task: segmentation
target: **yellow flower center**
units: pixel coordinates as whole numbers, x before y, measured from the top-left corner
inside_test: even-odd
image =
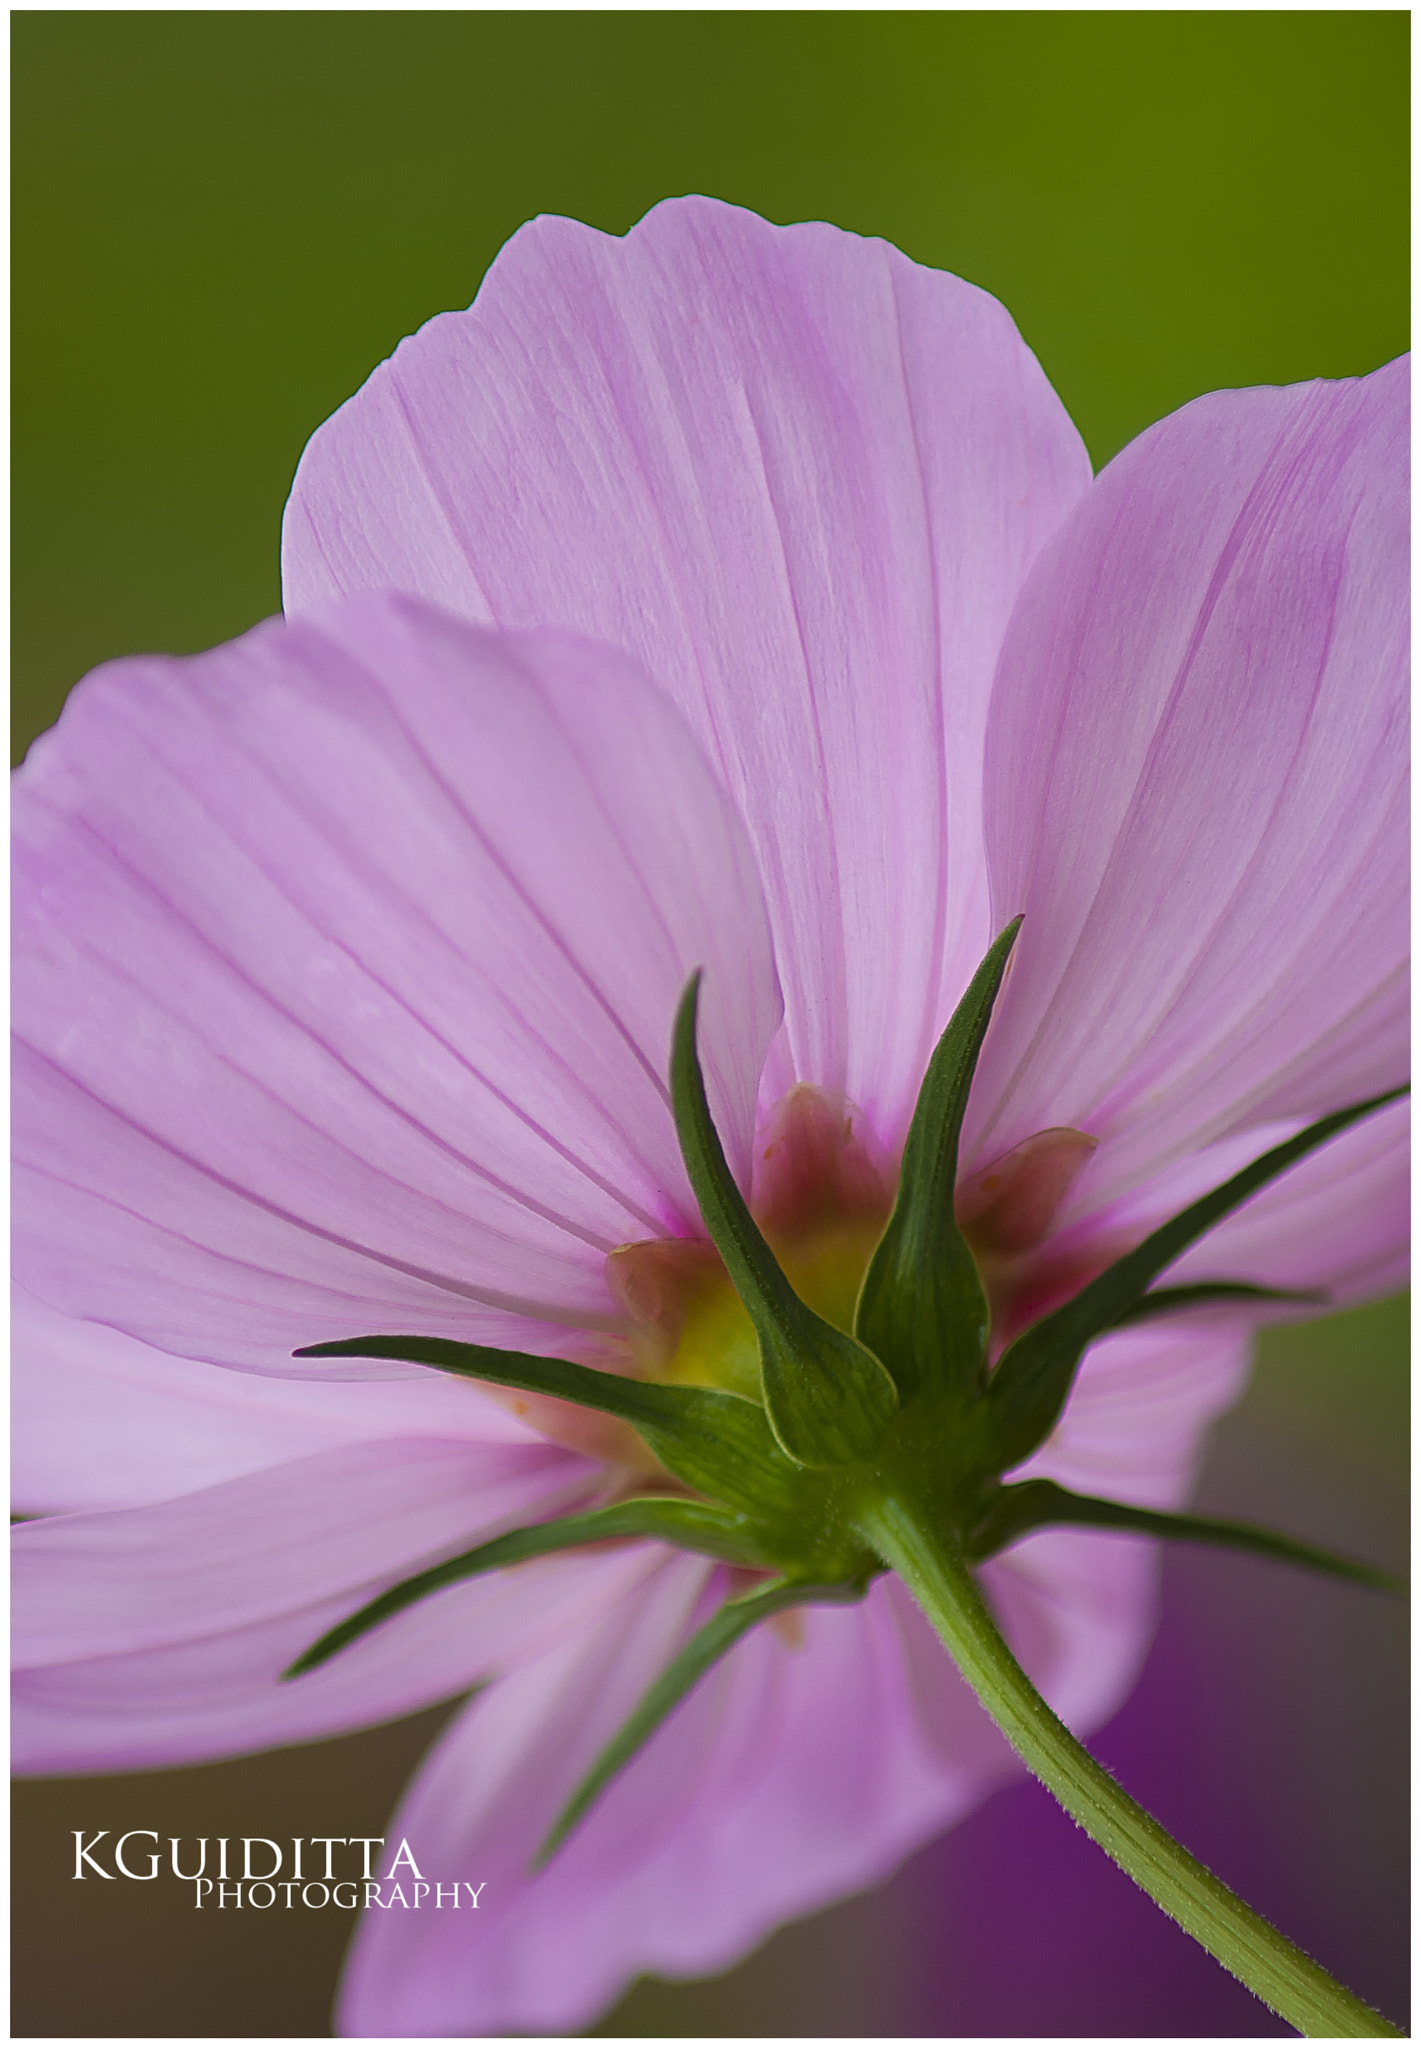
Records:
[[[835,1327],[852,1334],[859,1289],[892,1207],[888,1175],[869,1155],[851,1107],[803,1085],[792,1091],[773,1113],[757,1159],[753,1203],[755,1218],[799,1298]],[[631,1370],[644,1377],[720,1388],[760,1399],[759,1348],[753,1327],[714,1248],[703,1240],[654,1240],[618,1248],[608,1259],[608,1285],[625,1315],[625,1342]],[[1066,1192],[1094,1149],[1094,1140],[1075,1130],[1041,1131],[958,1188],[958,1214],[988,1290],[998,1342],[1029,1309],[1036,1312],[1069,1294],[1114,1254],[1098,1247],[1073,1248],[1057,1265],[1038,1252]]]
[[[796,1294],[828,1322],[850,1333],[862,1278],[890,1211],[891,1196],[855,1130],[853,1113],[817,1089],[798,1087],[773,1112],[756,1164],[754,1208],[760,1226]],[[609,1285],[627,1316],[627,1335],[635,1371],[647,1377],[718,1387],[759,1399],[759,1350],[753,1327],[714,1249],[704,1241],[664,1240],[620,1247],[608,1260]]]

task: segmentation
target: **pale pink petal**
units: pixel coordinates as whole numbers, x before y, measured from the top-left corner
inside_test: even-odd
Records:
[[[1303,1120],[1392,1085],[1405,1075],[1406,364],[1351,382],[1213,394],[1146,432],[1107,469],[1041,561],[1016,611],[997,680],[987,754],[987,817],[995,918],[1027,917],[974,1093],[968,1159],[986,1160],[1043,1126],[1075,1125],[1103,1141],[1080,1187],[1100,1210],[1205,1143],[1283,1119]]]
[[[28,1522],[15,1531],[16,1691],[13,1727],[19,1768],[31,1772],[96,1771],[153,1767],[314,1738],[414,1710],[520,1664],[594,1618],[601,1603],[644,1578],[661,1554],[647,1545],[551,1558],[448,1588],[392,1619],[301,1680],[279,1683],[279,1674],[302,1650],[386,1585],[494,1534],[587,1503],[599,1479],[597,1468],[551,1446],[403,1442],[345,1447],[157,1506]]]
[[[534,1432],[475,1383],[435,1374],[398,1382],[330,1383],[260,1377],[172,1356],[104,1326],[62,1316],[17,1287],[12,1320],[12,1496],[16,1510],[28,1514],[137,1506],[197,1490],[337,1445],[402,1437],[528,1444]]]
[[[1293,1167],[1208,1232],[1161,1274],[1159,1284],[1167,1287],[1202,1281],[1237,1281],[1321,1296],[1318,1302],[1261,1304],[1245,1312],[1231,1307],[1229,1316],[1253,1326],[1347,1306],[1405,1285],[1409,1266],[1409,1102],[1402,1100],[1372,1114]],[[1047,1251],[1053,1260],[1081,1259],[1083,1270],[1094,1270],[1103,1251],[1122,1250],[1298,1130],[1300,1119],[1258,1126],[1204,1147],[1113,1202],[1097,1203],[1089,1167],[1062,1210]]]
[[[1406,1286],[1409,1270],[1410,1102],[1403,1100],[1347,1131],[1294,1168],[1228,1219],[1171,1268],[1161,1284],[1181,1284],[1193,1278],[1243,1278],[1276,1288],[1325,1291],[1330,1306],[1341,1308]]]
[[[1117,1332],[1088,1351],[1065,1412],[1051,1437],[1031,1459],[1008,1475],[1011,1480],[1048,1476],[1072,1490],[1167,1510],[1185,1506],[1208,1428],[1240,1396],[1247,1376],[1252,1340],[1238,1317],[1212,1312],[1204,1318]],[[1153,1631],[1158,1575],[1158,1546],[1130,1535],[1064,1528],[1031,1536],[986,1566],[983,1577],[1013,1647],[1052,1705],[1072,1727],[1083,1733],[1103,1723],[1123,1703],[1138,1674]]]
[[[426,1880],[484,1887],[476,1915],[424,1910],[371,1909],[352,1957],[342,2008],[343,2030],[360,2036],[565,2031],[585,2025],[634,1973],[701,1974],[723,1968],[778,1922],[874,1881],[1018,1767],[902,1586],[883,1580],[857,1610],[805,1609],[794,1647],[773,1627],[760,1629],[704,1682],[610,1791],[541,1877],[528,1881],[526,1860],[573,1783],[706,1607],[706,1567],[678,1561],[586,1631],[490,1691],[445,1735],[390,1828],[391,1840],[406,1838]],[[1246,1365],[1246,1340],[1233,1331],[1124,1333],[1091,1355],[1061,1431],[1029,1469],[1154,1505],[1183,1499],[1204,1427],[1238,1391]],[[1125,1697],[1147,1645],[1157,1569],[1155,1545],[1072,1530],[1033,1537],[986,1569],[986,1582],[1015,1646],[1051,1703],[1084,1733],[1101,1723]]]
[[[1010,1477],[1050,1477],[1074,1490],[1168,1511],[1185,1506],[1209,1428],[1241,1395],[1249,1369],[1253,1338],[1235,1311],[1210,1310],[1206,1315],[1183,1317],[1114,1332],[1088,1350],[1064,1414],[1047,1443]]]
[[[796,1077],[849,1093],[891,1146],[900,1141],[933,1040],[988,940],[981,851],[981,759],[988,688],[1006,620],[1031,560],[1090,480],[1081,441],[1002,307],[975,287],[821,223],[781,228],[705,198],[665,202],[623,239],[556,217],[533,221],[499,255],[472,309],[430,322],[314,437],[302,460],[284,526],[287,611],[301,614],[345,591],[388,586],[413,590],[480,622],[565,625],[627,648],[689,717],[747,822],[766,891],[786,1002],[786,1035],[767,1081],[772,1095]]]
[[[355,2033],[417,2034],[571,2027],[590,2017],[636,1969],[692,1974],[721,1967],[778,1921],[878,1878],[1012,1769],[1004,1747],[901,1587],[882,1581],[862,1609],[806,1611],[797,1648],[775,1628],[759,1630],[676,1716],[541,1880],[525,1883],[523,1865],[556,1804],[725,1582],[715,1568],[643,1545],[544,1562],[444,1592],[379,1630],[312,1677],[279,1687],[273,1674],[377,1585],[473,1539],[469,1502],[479,1500],[479,1532],[569,1503],[589,1469],[550,1447],[354,1446],[142,1512],[58,1518],[20,1531],[22,1628],[17,1729],[23,1766],[38,1770],[129,1768],[314,1736],[405,1710],[504,1672],[430,1764],[390,1836],[408,1835],[426,1878],[486,1885],[476,1923],[376,1909],[355,1964],[346,2022]],[[1086,1729],[1109,1711],[1140,1652],[1152,1581],[1148,1545],[1072,1535],[1037,1537],[989,1569],[988,1580],[1015,1643],[1053,1704]],[[1148,1498],[1175,1498],[1204,1413],[1234,1385],[1235,1358],[1153,1331],[1117,1339],[1092,1357],[1057,1447],[1057,1474],[1079,1485],[1112,1442],[1130,1439]]]
[[[603,1262],[615,1244],[694,1225],[664,1082],[675,1003],[692,969],[706,968],[704,1051],[712,1102],[737,1171],[747,1176],[758,1073],[780,1014],[763,908],[744,836],[676,714],[621,656],[555,635],[494,638],[402,600],[366,598],[319,626],[271,624],[204,658],[117,663],[88,680],[22,772],[16,799],[17,1270],[43,1299],[186,1356],[285,1372],[299,1343],[401,1328],[543,1350],[612,1315]]]
[[[371,1909],[353,1953],[341,2009],[342,2031],[359,2035],[414,2036],[564,2031],[582,2026],[639,1970],[694,1975],[723,1968],[782,1919],[877,1879],[1010,1769],[1002,1743],[936,1649],[934,1681],[955,1695],[956,1716],[976,1739],[948,1763],[924,1737],[904,1675],[897,1604],[880,1588],[863,1610],[804,1610],[797,1648],[773,1628],[761,1628],[699,1686],[596,1807],[542,1875],[529,1881],[526,1863],[561,1801],[705,1609],[707,1567],[685,1559],[669,1565],[626,1604],[482,1697],[442,1739],[388,1830],[391,1842],[406,1838],[425,1878],[484,1887],[477,1912],[444,1910]]]
[[[1008,1475],[1012,1481],[1046,1476],[1078,1492],[1165,1510],[1185,1508],[1208,1428],[1240,1396],[1247,1377],[1252,1341],[1237,1317],[1211,1312],[1188,1323],[1118,1332],[1088,1351],[1066,1411],[1051,1438],[1032,1458]],[[1114,1532],[1067,1528],[1030,1535],[984,1567],[982,1578],[1013,1649],[1056,1711],[1082,1736],[1104,1723],[1123,1705],[1140,1673],[1153,1634],[1158,1590],[1160,1546],[1145,1538]]]

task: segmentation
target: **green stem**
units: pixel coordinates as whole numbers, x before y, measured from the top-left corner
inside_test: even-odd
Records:
[[[1051,1711],[1008,1648],[964,1560],[955,1548],[935,1538],[902,1503],[891,1499],[873,1504],[861,1518],[861,1533],[907,1584],[948,1648],[963,1676],[1026,1763],[1081,1826],[1154,1901],[1274,2011],[1308,2037],[1400,2037],[1400,2032],[1336,1981],[1233,1893],[1125,1792]]]

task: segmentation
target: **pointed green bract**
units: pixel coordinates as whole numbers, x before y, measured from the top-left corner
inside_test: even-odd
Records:
[[[1404,1594],[1407,1582],[1383,1569],[1255,1525],[1214,1518],[1161,1512],[1074,1493],[1048,1480],[1033,1480],[1003,1488],[972,1535],[969,1553],[973,1562],[983,1562],[1035,1528],[1072,1525],[1121,1531],[1161,1540],[1182,1541],[1236,1550],[1311,1569],[1394,1594]]]
[[[954,1204],[961,1125],[987,1026],[1022,920],[1017,918],[1001,933],[985,957],[934,1052],[917,1101],[904,1152],[898,1192],[891,1218],[864,1277],[856,1318],[856,1334],[889,1368],[905,1403],[925,1385],[969,1396],[980,1387],[986,1353],[989,1309],[973,1256],[956,1222]]]
[[[1115,1329],[1199,1307],[1236,1304],[1296,1303],[1316,1306],[1325,1304],[1329,1296],[1317,1291],[1283,1290],[1235,1282],[1207,1282],[1164,1289],[1152,1289],[1117,1316],[1110,1327]]]
[[[855,1602],[863,1597],[866,1586],[781,1583],[768,1586],[727,1603],[687,1644],[657,1680],[619,1732],[604,1749],[557,1818],[534,1858],[534,1870],[545,1864],[614,1777],[624,1768],[701,1677],[749,1631],[774,1614],[807,1604]]]
[[[729,1169],[709,1111],[695,1044],[700,972],[687,985],[676,1017],[670,1075],[673,1108],[683,1159],[707,1229],[755,1329],[759,1343],[765,1408],[776,1437],[790,1457],[807,1468],[830,1468],[855,1462],[871,1455],[898,1406],[894,1382],[877,1358],[858,1341],[820,1318],[798,1298],[755,1223]]]
[[[294,1353],[299,1357],[370,1357],[416,1363],[486,1382],[549,1395],[620,1418],[637,1431],[666,1468],[689,1485],[751,1512],[785,1512],[792,1504],[796,1470],[775,1441],[762,1410],[755,1403],[722,1390],[637,1380],[560,1359],[413,1335],[376,1335],[314,1345]]]
[[[1260,1158],[1179,1213],[1085,1287],[1074,1298],[1023,1333],[1005,1352],[990,1382],[987,1399],[999,1470],[1005,1470],[1027,1458],[1048,1436],[1065,1405],[1086,1347],[1135,1306],[1158,1274],[1209,1229],[1282,1172],[1342,1130],[1409,1092],[1404,1086],[1326,1116]]]
[[[536,1558],[615,1538],[653,1539],[737,1565],[765,1568],[769,1565],[745,1516],[674,1496],[635,1499],[506,1533],[397,1584],[339,1624],[306,1650],[281,1676],[289,1680],[313,1670],[384,1621],[435,1592],[478,1575]]]

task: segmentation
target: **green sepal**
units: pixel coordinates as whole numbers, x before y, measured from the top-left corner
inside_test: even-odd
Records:
[[[933,1053],[910,1124],[894,1209],[862,1282],[855,1324],[856,1335],[886,1364],[905,1404],[925,1385],[969,1396],[980,1388],[984,1374],[989,1317],[988,1304],[972,1253],[956,1222],[954,1203],[960,1130],[984,1037],[1022,919],[1017,917],[1004,929],[987,953]]]
[[[1324,1305],[1330,1297],[1323,1291],[1285,1290],[1234,1282],[1208,1282],[1170,1288],[1150,1290],[1116,1317],[1110,1327],[1116,1329],[1195,1308],[1231,1303],[1263,1305],[1269,1302]]]
[[[1237,1550],[1304,1567],[1395,1594],[1405,1594],[1408,1582],[1374,1566],[1252,1524],[1192,1515],[1166,1513],[1074,1493],[1048,1480],[1038,1479],[1003,1487],[972,1533],[968,1548],[972,1562],[982,1562],[1033,1530],[1050,1526],[1074,1525],[1121,1531],[1158,1539],[1182,1541]]]
[[[790,1509],[795,1495],[796,1467],[783,1455],[758,1404],[722,1390],[638,1380],[560,1359],[413,1335],[376,1335],[314,1345],[294,1353],[299,1357],[371,1357],[421,1364],[473,1379],[552,1396],[620,1418],[634,1428],[665,1467],[695,1489],[754,1513]]]
[[[615,1737],[602,1751],[556,1819],[532,1861],[535,1872],[545,1864],[614,1777],[626,1766],[701,1677],[747,1633],[774,1614],[807,1604],[849,1603],[861,1600],[867,1587],[863,1583],[828,1585],[782,1582],[760,1588],[727,1603],[695,1634],[656,1681]]]
[[[853,1463],[872,1455],[899,1404],[892,1379],[878,1359],[854,1338],[822,1319],[798,1298],[755,1223],[729,1169],[710,1114],[696,1048],[696,1026],[700,971],[687,984],[675,1019],[670,1076],[673,1107],[683,1160],[707,1230],[758,1336],[765,1412],[783,1450],[801,1466],[823,1469]]]
[[[315,1669],[388,1618],[449,1585],[535,1558],[615,1538],[648,1538],[737,1565],[764,1568],[771,1564],[756,1539],[748,1517],[673,1496],[640,1498],[508,1532],[393,1586],[320,1638],[280,1675],[289,1680]]]
[[[991,1438],[999,1472],[1024,1461],[1045,1440],[1062,1412],[1084,1352],[1093,1340],[1114,1326],[1141,1299],[1155,1277],[1219,1221],[1289,1167],[1355,1122],[1409,1092],[1403,1086],[1326,1116],[1268,1152],[1165,1223],[1062,1306],[1024,1332],[1004,1353],[988,1386],[987,1399]]]

